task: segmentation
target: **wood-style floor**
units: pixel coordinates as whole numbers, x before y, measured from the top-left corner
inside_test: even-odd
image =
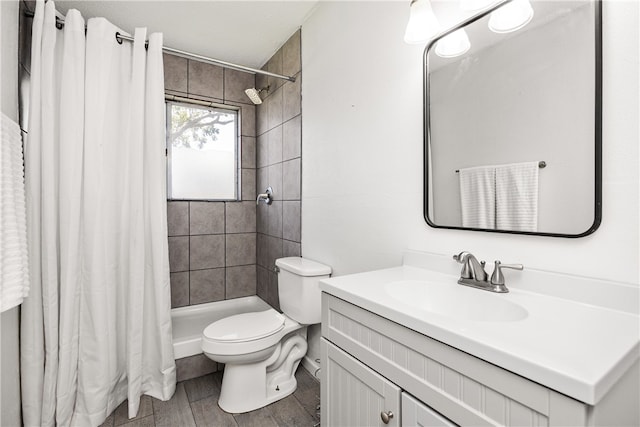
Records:
[[[195,426],[265,427],[292,426],[311,427],[319,423],[319,415],[316,408],[319,404],[320,388],[319,382],[303,368],[299,367],[296,373],[298,384],[297,390],[291,395],[266,407],[248,413],[231,415],[221,410],[217,404],[222,376],[222,371],[201,377],[177,383],[176,392],[170,401],[164,402],[148,396],[143,396],[137,418],[127,419],[127,401],[120,405],[105,421],[101,427],[113,427],[117,426],[132,427],[188,427]]]

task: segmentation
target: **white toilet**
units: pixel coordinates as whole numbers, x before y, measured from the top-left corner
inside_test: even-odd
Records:
[[[205,355],[215,361],[225,364],[220,397],[218,403],[223,410],[232,413],[241,413],[258,409],[287,396],[295,391],[297,384],[294,374],[307,349],[306,334],[306,325],[321,323],[321,293],[318,281],[331,275],[331,267],[300,257],[277,258],[279,302],[283,315],[274,309],[230,316],[217,321],[206,327],[202,336],[202,348]]]

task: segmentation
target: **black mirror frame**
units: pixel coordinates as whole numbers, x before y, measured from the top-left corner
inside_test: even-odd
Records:
[[[585,231],[578,234],[572,234],[485,229],[457,226],[448,226],[438,225],[432,222],[429,217],[429,197],[428,192],[429,160],[428,149],[430,142],[429,91],[428,62],[428,53],[440,39],[457,30],[483,18],[512,0],[505,0],[477,14],[455,26],[439,34],[430,41],[424,50],[423,59],[423,103],[424,107],[423,180],[423,188],[424,204],[423,217],[429,226],[438,229],[448,229],[496,233],[571,238],[585,237],[595,232],[601,224],[602,216],[602,0],[593,0],[594,6],[595,67],[594,71],[595,85],[595,120],[594,139],[595,147],[594,223]]]

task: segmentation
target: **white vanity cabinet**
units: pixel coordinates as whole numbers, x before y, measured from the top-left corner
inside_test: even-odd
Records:
[[[400,426],[401,389],[394,384],[373,371],[334,345],[322,338],[321,345],[321,352],[324,369],[322,402],[322,410],[327,409],[321,416],[324,425],[331,426],[365,427],[384,424],[381,417],[385,417],[386,425],[396,427]]]
[[[431,338],[323,292],[322,344],[322,409],[321,421],[324,426],[382,426],[449,425],[562,426],[580,426],[593,425],[592,407]],[[381,413],[390,411],[394,414],[385,425]]]
[[[380,425],[395,426],[407,425],[437,427],[451,427],[455,425],[402,390],[397,386],[323,338],[321,342],[321,354],[325,364],[322,402],[327,402],[322,407],[327,409],[322,415],[323,425],[332,426],[364,427]]]

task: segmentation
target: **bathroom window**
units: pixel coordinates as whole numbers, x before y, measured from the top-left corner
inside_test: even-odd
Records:
[[[167,102],[167,160],[168,200],[239,200],[239,155],[238,110],[227,107],[207,107],[194,104]]]

